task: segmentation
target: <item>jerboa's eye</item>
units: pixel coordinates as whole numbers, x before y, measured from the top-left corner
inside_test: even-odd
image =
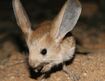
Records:
[[[47,49],[45,48],[43,49],[42,49],[40,53],[43,55],[46,55],[47,53]]]

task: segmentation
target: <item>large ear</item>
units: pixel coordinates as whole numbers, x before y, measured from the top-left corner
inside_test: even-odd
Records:
[[[63,7],[58,15],[54,20],[52,24],[53,28],[52,26],[51,35],[58,41],[61,39],[69,32],[73,29],[77,22],[81,12],[81,3],[80,5],[79,1],[75,0],[68,0]]]
[[[25,35],[27,37],[31,31],[31,24],[27,15],[20,1],[21,0],[12,0],[13,8],[16,19],[18,25],[21,29],[22,31]]]

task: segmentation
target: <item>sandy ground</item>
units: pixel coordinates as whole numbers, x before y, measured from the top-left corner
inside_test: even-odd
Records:
[[[104,60],[105,55],[105,51],[101,51],[103,50],[99,51],[95,52],[97,53],[92,53],[88,55],[84,56],[86,55],[76,55],[76,57],[71,65],[67,66],[68,70],[69,72],[70,70],[71,75],[69,80],[69,78],[62,70],[52,74],[51,75],[48,79],[45,80],[50,81],[105,81],[105,58]],[[30,78],[29,71],[28,73],[27,67],[25,63],[21,63],[23,60],[23,56],[22,56],[19,54],[14,52],[14,55],[12,55],[9,61],[3,66],[2,64],[0,67],[0,81],[37,81],[37,80]],[[18,63],[19,61],[19,65]]]

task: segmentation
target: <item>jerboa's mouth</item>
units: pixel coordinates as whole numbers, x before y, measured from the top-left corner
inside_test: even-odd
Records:
[[[33,68],[36,73],[38,72],[42,72],[42,70],[45,66],[49,64],[50,63],[41,63],[41,64],[34,68]]]

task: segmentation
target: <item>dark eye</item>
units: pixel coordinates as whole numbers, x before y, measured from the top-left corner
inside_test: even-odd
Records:
[[[47,53],[47,49],[45,48],[41,50],[41,54],[44,55],[48,54]]]

